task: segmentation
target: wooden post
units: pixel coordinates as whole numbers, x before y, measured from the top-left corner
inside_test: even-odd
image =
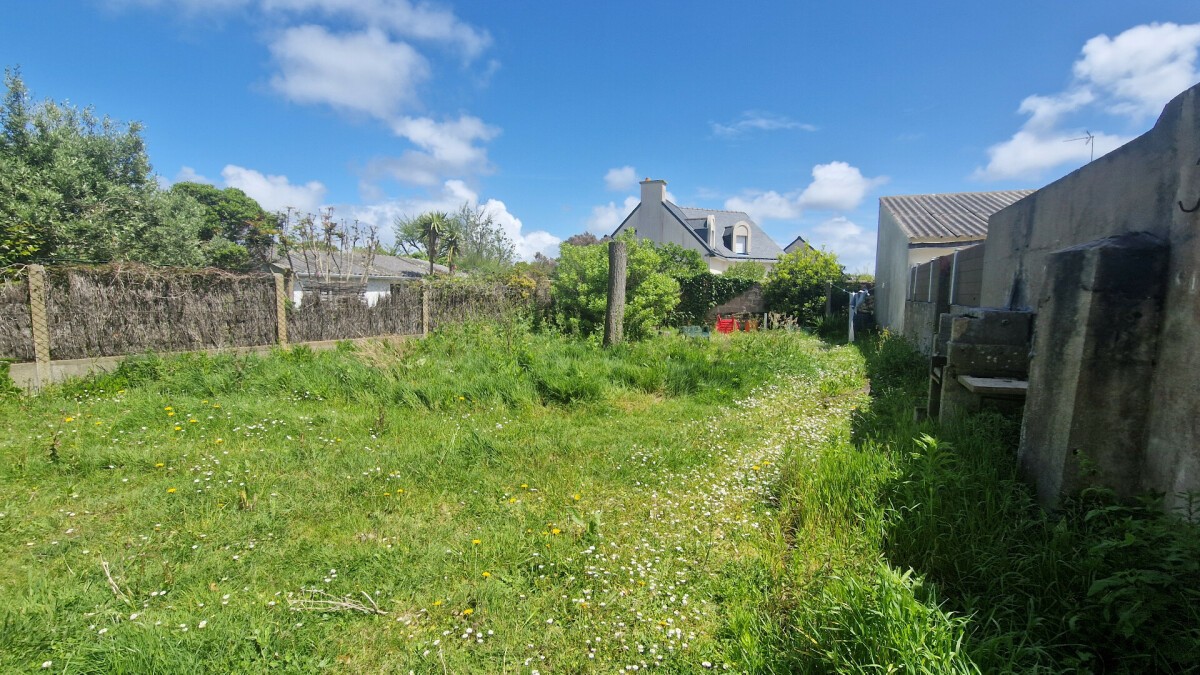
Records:
[[[50,336],[48,322],[48,286],[45,268],[41,265],[32,265],[27,268],[27,281],[29,296],[29,306],[35,359],[34,390],[39,391],[51,382],[50,363]]]
[[[627,254],[625,241],[614,241],[609,242],[609,283],[603,344],[608,347],[618,344],[622,341],[627,269]]]
[[[828,317],[832,316],[833,312],[833,286],[832,281],[827,281],[827,287],[825,309],[825,316]]]
[[[286,302],[288,298],[288,285],[282,273],[273,273],[275,289],[277,329],[277,344],[283,348],[288,344],[287,325]]]
[[[421,321],[423,337],[428,336],[431,327],[430,298],[430,286],[427,282],[423,282],[421,291],[422,313]]]

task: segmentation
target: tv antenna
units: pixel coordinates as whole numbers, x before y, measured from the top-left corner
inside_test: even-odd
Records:
[[[1085,129],[1085,136],[1063,140],[1063,142],[1084,141],[1086,145],[1090,147],[1090,154],[1089,163],[1094,159],[1094,140],[1095,136]]]

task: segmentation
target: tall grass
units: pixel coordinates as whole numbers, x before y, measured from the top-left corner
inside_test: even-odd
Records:
[[[946,426],[914,422],[910,408],[924,393],[925,381],[910,348],[901,340],[885,338],[868,343],[864,351],[873,380],[883,383],[872,409],[856,425],[861,444],[882,448],[890,457],[894,471],[879,499],[887,514],[882,551],[893,565],[914,571],[939,591],[945,610],[970,618],[963,626],[966,653],[986,672],[1072,671],[1125,672],[1185,672],[1200,668],[1200,529],[1164,512],[1154,495],[1134,504],[1121,504],[1105,491],[1093,490],[1068,501],[1058,513],[1048,513],[1037,507],[1030,488],[1018,477],[1016,458],[1019,422],[993,414],[969,417]]]

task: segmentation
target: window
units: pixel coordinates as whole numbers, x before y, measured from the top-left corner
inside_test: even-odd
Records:
[[[735,238],[735,254],[747,255],[747,246],[748,236],[744,235],[737,235]]]

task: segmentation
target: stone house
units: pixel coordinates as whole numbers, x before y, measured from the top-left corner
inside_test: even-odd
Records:
[[[698,251],[713,273],[722,273],[733,263],[755,260],[770,269],[784,251],[745,213],[739,212],[677,206],[666,198],[666,181],[647,179],[641,182],[641,202],[613,232],[613,236],[631,230],[639,237],[659,243],[675,243],[687,249]]]

